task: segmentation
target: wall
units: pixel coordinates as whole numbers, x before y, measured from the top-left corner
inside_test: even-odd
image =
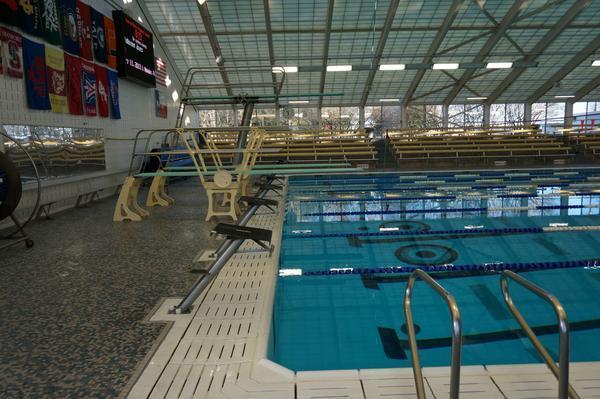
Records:
[[[170,64],[167,59],[168,73],[172,82],[169,88],[157,86],[161,93],[161,100],[168,105],[168,119],[155,117],[154,89],[144,87],[124,79],[119,79],[120,106],[122,119],[118,120],[107,118],[78,116],[54,113],[50,111],[31,110],[27,108],[24,80],[11,78],[0,74],[0,124],[12,124],[101,128],[105,137],[106,171],[93,174],[54,180],[44,182],[43,198],[41,202],[58,201],[54,208],[58,210],[73,206],[78,195],[88,190],[104,189],[102,195],[113,195],[117,184],[121,183],[128,168],[133,144],[132,138],[138,130],[150,128],[166,128],[174,126],[179,104],[172,101],[171,94],[173,90],[181,91],[180,84]],[[24,187],[25,191],[18,215],[27,214],[26,209],[34,203],[31,187]],[[111,17],[112,7],[103,0],[89,0],[85,2],[99,11]],[[166,60],[165,53],[155,39],[155,55]],[[127,12],[135,19],[141,14],[135,6]],[[40,38],[28,37],[33,40],[43,42]],[[149,25],[144,23],[145,28],[149,29]],[[7,28],[17,30],[13,27]]]

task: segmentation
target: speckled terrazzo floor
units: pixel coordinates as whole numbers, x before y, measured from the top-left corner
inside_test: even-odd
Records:
[[[105,199],[87,208],[70,210],[56,215],[54,220],[38,222],[30,225],[27,230],[35,241],[35,247],[28,250],[18,245],[0,252],[0,398],[107,398],[119,395],[166,325],[142,321],[163,296],[183,296],[198,276],[189,272],[192,258],[201,249],[215,244],[208,236],[211,225],[204,223],[205,196],[195,181],[172,184],[170,192],[177,202],[170,208],[153,208],[149,218],[140,223],[112,223],[112,214],[116,197]]]

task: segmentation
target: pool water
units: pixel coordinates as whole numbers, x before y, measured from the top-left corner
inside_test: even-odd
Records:
[[[463,329],[463,365],[519,363],[540,363],[540,358],[509,312],[502,298],[499,274],[488,270],[504,266],[514,268],[525,277],[557,296],[565,308],[571,324],[571,361],[600,361],[600,266],[600,230],[559,229],[600,225],[600,192],[595,191],[600,169],[582,171],[552,170],[450,174],[393,174],[290,178],[270,343],[269,358],[295,371],[310,370],[411,367],[402,302],[409,269],[420,267],[430,272],[442,286],[455,296],[461,312]],[[417,282],[413,295],[413,312],[421,361],[424,366],[448,366],[450,359],[450,318],[444,302],[424,283]],[[558,339],[555,316],[548,304],[516,284],[510,284],[513,299],[556,360]]]

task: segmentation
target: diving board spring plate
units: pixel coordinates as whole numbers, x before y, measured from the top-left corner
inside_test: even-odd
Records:
[[[228,172],[224,170],[218,170],[214,175],[214,184],[221,188],[226,188],[230,186],[233,180],[231,174]]]

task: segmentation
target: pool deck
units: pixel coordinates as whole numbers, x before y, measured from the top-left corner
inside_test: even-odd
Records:
[[[174,315],[168,313],[168,309],[179,302],[180,298],[167,298],[157,308],[149,321],[172,322],[171,326],[146,363],[133,378],[129,390],[122,395],[129,398],[254,398],[258,399],[361,398],[416,398],[412,369],[372,369],[304,372],[294,372],[266,359],[278,264],[286,192],[279,197],[278,211],[259,210],[248,225],[273,230],[274,252],[270,255],[252,243],[244,243],[215,279],[210,287],[196,302],[190,314]],[[461,370],[461,398],[556,398],[558,383],[545,364],[525,365],[463,366]],[[582,398],[600,398],[600,362],[587,363],[571,363],[571,383]],[[424,368],[428,398],[448,398],[449,386],[449,367],[444,367]]]

